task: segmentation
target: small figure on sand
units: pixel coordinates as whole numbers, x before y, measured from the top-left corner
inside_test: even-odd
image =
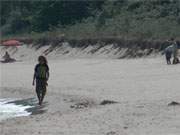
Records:
[[[3,61],[0,62],[6,63],[15,62],[16,60],[15,59],[10,57],[10,54],[6,51],[4,56],[2,57]]]
[[[168,41],[170,45],[166,48],[165,49],[164,53],[165,52],[166,61],[168,65],[171,64],[171,60],[172,54],[173,56],[173,62],[172,63],[174,64],[178,64],[179,63],[178,52],[178,47],[177,42],[173,39],[175,38],[172,38],[169,40]]]
[[[171,59],[173,51],[173,46],[171,46],[173,45],[169,46],[165,49],[165,53],[166,61],[168,65],[171,64]]]
[[[42,105],[43,100],[46,94],[46,90],[47,90],[46,88],[48,84],[47,82],[49,78],[49,69],[47,59],[43,56],[39,56],[38,58],[38,62],[39,62],[35,67],[33,81],[33,85],[35,85],[35,79],[36,81],[36,93],[39,101],[39,105]]]

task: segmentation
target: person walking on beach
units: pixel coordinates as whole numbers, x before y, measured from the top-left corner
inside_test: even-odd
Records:
[[[46,95],[46,88],[48,84],[47,82],[49,78],[49,69],[47,60],[44,56],[40,56],[39,55],[38,60],[39,63],[35,66],[33,80],[33,85],[35,85],[35,79],[36,81],[36,93],[39,101],[39,105],[42,105],[43,100],[45,95]]]

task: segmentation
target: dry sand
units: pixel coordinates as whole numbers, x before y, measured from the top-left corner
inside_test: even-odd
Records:
[[[145,59],[122,60],[104,59],[73,59],[49,60],[50,72],[51,73],[49,82],[48,91],[45,101],[42,107],[38,106],[33,86],[31,85],[32,81],[33,69],[36,62],[32,61],[12,63],[13,64],[1,64],[1,80],[0,98],[16,98],[20,100],[15,103],[24,104],[30,104],[36,106],[30,109],[33,115],[26,117],[20,117],[7,120],[0,122],[0,131],[1,135],[84,135],[180,135],[180,106],[167,106],[172,101],[180,101],[180,91],[179,87],[180,77],[180,65],[175,65],[167,66],[165,63],[163,58],[147,58]],[[119,102],[117,104],[99,105],[104,100],[111,100]]]

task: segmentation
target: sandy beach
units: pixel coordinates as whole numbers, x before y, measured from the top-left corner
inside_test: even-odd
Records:
[[[0,0],[0,18],[1,22],[0,33],[0,135],[180,135],[180,0]]]
[[[168,106],[169,103],[173,101],[180,102],[179,79],[180,81],[179,70],[179,65],[167,66],[164,62],[164,58],[127,59],[122,60],[112,59],[53,59],[49,59],[50,77],[47,95],[45,101],[41,107],[37,106],[37,101],[32,81],[33,69],[36,62],[34,61],[20,62],[8,64],[1,64],[1,81],[0,98],[13,98],[17,100],[13,103],[25,105],[32,105],[33,107],[28,110],[32,115],[25,117],[21,117],[5,120],[0,122],[1,134],[4,135],[60,135],[178,135],[180,132],[180,112],[179,114],[180,108],[178,105],[172,106]],[[118,103],[101,105],[104,100],[116,101]]]

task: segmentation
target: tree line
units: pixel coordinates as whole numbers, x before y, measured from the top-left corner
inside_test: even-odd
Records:
[[[0,2],[1,8],[1,25],[0,30],[3,35],[36,32],[40,33],[53,30],[58,30],[65,33],[70,36],[82,36],[88,34],[91,36],[97,35],[112,36],[123,36],[121,35],[132,36],[156,37],[179,36],[180,34],[180,0],[88,0],[54,0],[44,1],[40,0],[26,1],[20,1],[6,0]]]

